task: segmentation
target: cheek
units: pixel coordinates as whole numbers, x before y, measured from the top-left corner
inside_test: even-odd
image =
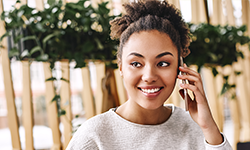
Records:
[[[167,84],[175,84],[177,77],[177,71],[175,70],[171,71],[170,71],[163,73],[162,72],[162,77],[163,81]]]
[[[137,71],[132,70],[134,69],[129,68],[129,66],[123,66],[122,73],[123,71],[123,77],[124,83],[126,87],[130,86],[134,86],[140,81],[140,77],[141,77],[139,72]]]

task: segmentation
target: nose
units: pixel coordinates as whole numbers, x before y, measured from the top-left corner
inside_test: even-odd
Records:
[[[157,72],[154,67],[148,66],[146,67],[145,67],[142,75],[142,79],[144,82],[151,83],[157,81],[158,77]]]

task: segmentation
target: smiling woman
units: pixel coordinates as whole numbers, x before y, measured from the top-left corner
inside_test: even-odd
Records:
[[[185,149],[228,150],[232,149],[224,135],[220,132],[212,116],[203,88],[200,74],[190,69],[185,65],[180,68],[180,57],[186,57],[189,53],[188,47],[190,39],[188,35],[189,31],[178,10],[166,1],[148,0],[129,3],[124,5],[126,12],[122,17],[117,18],[110,22],[111,26],[111,37],[120,40],[120,46],[117,55],[119,69],[129,96],[127,102],[116,108],[90,119],[83,124],[74,135],[66,150],[93,149],[99,149],[103,150],[114,149],[143,149],[161,149],[176,150]],[[192,91],[194,95],[194,100],[187,96],[189,114],[180,108],[170,105],[164,105],[165,101],[169,98],[174,88],[177,78],[183,80],[188,80],[188,84],[182,84],[181,87]],[[178,75],[179,71],[183,72],[183,75]],[[184,95],[182,89],[179,94]]]

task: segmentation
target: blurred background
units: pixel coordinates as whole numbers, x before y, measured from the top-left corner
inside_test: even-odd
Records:
[[[117,69],[115,55],[118,41],[112,41],[109,37],[109,21],[123,12],[122,3],[129,2],[128,0],[36,0],[0,0],[0,11],[1,15],[0,30],[0,139],[0,149],[6,150],[11,149],[65,149],[72,135],[82,122],[113,107],[118,106],[126,101],[127,97],[122,80]],[[213,115],[221,131],[225,133],[231,145],[236,150],[239,142],[243,143],[250,142],[250,103],[249,99],[250,79],[250,57],[249,53],[250,19],[250,0],[169,0],[169,2],[179,8],[185,20],[191,29],[192,39],[190,46],[191,54],[184,60],[191,68],[200,72],[204,81],[204,85]],[[166,103],[172,103],[184,109],[184,102],[178,94],[178,84],[174,92]]]

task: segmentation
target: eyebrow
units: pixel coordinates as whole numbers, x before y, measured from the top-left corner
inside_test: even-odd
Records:
[[[160,58],[166,55],[170,55],[173,56],[173,54],[169,52],[164,52],[156,56],[156,58]],[[144,56],[138,53],[134,52],[130,53],[128,56],[134,55],[135,56],[139,57],[144,58]]]
[[[156,56],[156,58],[160,58],[166,55],[170,55],[173,56],[173,54],[169,52],[166,52],[162,53]]]

